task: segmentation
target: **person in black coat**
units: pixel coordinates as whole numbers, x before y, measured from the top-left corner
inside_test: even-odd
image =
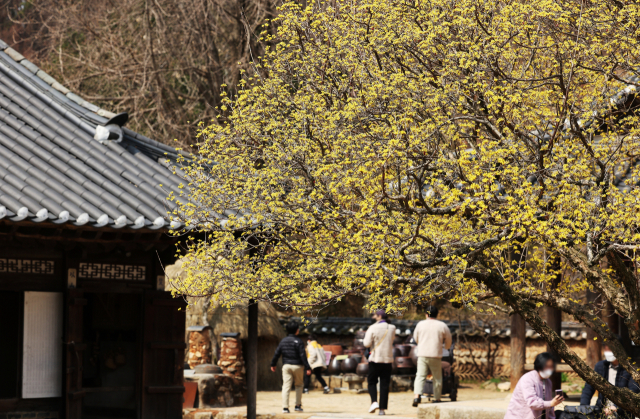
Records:
[[[614,384],[616,387],[627,388],[637,394],[640,390],[638,384],[632,379],[630,373],[624,370],[607,344],[603,344],[603,349],[605,360],[599,361],[595,366],[594,370],[606,380]],[[580,405],[591,406],[591,399],[595,392],[594,386],[586,382],[581,395]],[[604,408],[607,402],[602,393],[599,393],[595,407]],[[620,409],[617,416],[621,419],[630,419],[634,416]]]
[[[282,355],[283,365],[282,369],[283,379],[282,395],[283,401],[283,413],[289,413],[289,396],[292,385],[295,385],[296,397],[295,411],[302,412],[301,401],[303,389],[303,379],[305,371],[307,375],[311,375],[311,369],[307,360],[304,342],[297,336],[299,332],[299,326],[297,322],[292,321],[287,324],[286,328],[288,336],[282,339],[277,348],[271,363],[271,370],[275,373],[278,360]]]

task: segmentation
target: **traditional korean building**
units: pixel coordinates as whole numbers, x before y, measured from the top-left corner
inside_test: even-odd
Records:
[[[75,95],[0,40],[0,417],[89,419],[126,418],[181,418],[185,323],[182,299],[175,299],[165,291],[163,266],[173,262],[175,239],[168,235],[167,211],[173,207],[166,199],[169,190],[176,190],[181,180],[167,168],[167,158],[176,157],[172,149],[126,128],[127,114],[112,114]]]

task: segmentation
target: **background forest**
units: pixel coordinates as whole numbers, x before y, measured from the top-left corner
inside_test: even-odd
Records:
[[[208,124],[223,117],[215,109],[224,95],[233,97],[242,71],[248,68],[250,62],[263,54],[264,46],[259,41],[259,34],[268,28],[267,21],[274,16],[277,0],[90,0],[46,0],[35,2],[9,0],[3,4],[0,14],[0,37],[64,85],[96,105],[115,112],[129,111],[129,127],[150,137],[172,145],[185,146],[194,142],[198,123]]]

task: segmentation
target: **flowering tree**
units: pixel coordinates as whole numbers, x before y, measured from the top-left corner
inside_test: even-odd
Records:
[[[640,125],[636,111],[637,70],[640,63],[640,6],[634,1],[469,0],[317,0],[304,9],[292,1],[282,7],[267,55],[243,80],[237,98],[220,109],[230,115],[226,123],[202,129],[196,161],[184,165],[185,186],[179,210],[172,214],[192,229],[183,251],[188,280],[174,285],[186,295],[209,295],[230,306],[250,297],[304,309],[322,305],[352,294],[367,295],[370,306],[401,311],[404,307],[442,297],[471,307],[481,299],[494,296],[521,315],[576,372],[619,406],[640,414],[640,398],[626,389],[614,388],[587,366],[539,316],[535,308],[544,304],[571,314],[609,342],[622,365],[640,382],[640,374],[594,309],[575,299],[586,288],[601,294],[625,320],[633,340],[640,343],[640,296],[635,249],[640,243],[639,138]],[[559,275],[568,268],[577,275]]]

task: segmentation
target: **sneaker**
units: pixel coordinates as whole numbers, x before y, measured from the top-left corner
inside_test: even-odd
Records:
[[[309,392],[309,390],[305,388],[304,390],[303,388],[303,394],[308,394]]]
[[[369,413],[372,413],[379,409],[379,405],[378,402],[373,402],[370,407],[369,409]]]
[[[303,410],[301,406],[302,405],[298,405],[297,407],[296,405],[294,410],[297,412],[303,412]]]
[[[287,408],[283,408],[283,413],[290,413],[290,410]]]
[[[325,389],[323,390],[324,394],[329,394],[331,390],[330,389],[328,386],[323,388]]]
[[[413,407],[417,407],[421,402],[421,397],[419,397],[414,399],[412,405]]]
[[[385,410],[380,409],[378,414],[381,415],[386,415]]]

